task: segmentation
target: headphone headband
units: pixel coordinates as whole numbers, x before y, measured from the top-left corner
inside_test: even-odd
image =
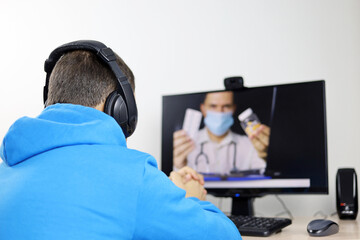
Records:
[[[83,50],[92,52],[96,54],[101,61],[107,64],[114,74],[117,80],[118,87],[116,91],[121,97],[125,103],[126,112],[122,113],[120,119],[118,118],[119,114],[117,107],[106,112],[108,114],[115,118],[115,119],[121,126],[126,137],[130,136],[135,130],[137,123],[137,109],[135,100],[131,86],[126,77],[120,68],[116,61],[116,56],[114,52],[104,44],[100,42],[92,40],[81,40],[72,42],[62,45],[51,52],[50,56],[49,56],[44,65],[44,69],[47,74],[44,89],[44,104],[46,104],[48,93],[49,81],[51,73],[57,62],[65,53],[77,50]],[[126,115],[126,121],[123,117]],[[122,112],[125,110],[118,110]],[[110,111],[113,114],[109,114]]]

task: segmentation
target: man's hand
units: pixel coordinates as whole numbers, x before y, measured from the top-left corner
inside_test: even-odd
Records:
[[[200,200],[206,200],[206,196],[207,192],[203,186],[197,181],[191,180],[185,184],[186,196],[184,197],[195,197],[199,199]]]
[[[186,192],[186,197],[195,197],[201,200],[205,200],[207,192],[204,188],[203,186],[204,184],[204,180],[202,175],[197,173],[197,172],[189,167],[185,167],[176,172],[171,172],[169,179],[174,182],[174,184],[180,188],[184,189]]]
[[[269,145],[270,128],[267,126],[262,124],[252,133],[249,136],[250,139],[257,152],[259,157],[265,160],[266,160],[268,147]]]
[[[182,178],[184,182],[185,183],[186,183],[191,180],[193,180],[197,181],[202,185],[204,185],[204,179],[203,175],[198,173],[193,169],[187,166],[186,166],[182,168],[178,171],[178,172]]]
[[[184,130],[178,130],[173,133],[173,163],[175,167],[179,169],[187,165],[187,157],[190,152],[194,150],[195,146],[194,142],[191,139],[186,133]]]

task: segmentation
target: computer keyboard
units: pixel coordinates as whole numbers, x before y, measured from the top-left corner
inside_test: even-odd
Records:
[[[291,219],[283,218],[256,217],[252,216],[228,216],[234,222],[238,229],[241,235],[246,236],[262,236],[266,237],[274,233],[280,232],[282,228],[286,227],[292,223]]]

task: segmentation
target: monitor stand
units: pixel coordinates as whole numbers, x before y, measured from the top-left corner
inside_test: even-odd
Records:
[[[232,197],[232,204],[231,215],[238,215],[253,216],[254,214],[253,201],[254,203],[254,197]]]

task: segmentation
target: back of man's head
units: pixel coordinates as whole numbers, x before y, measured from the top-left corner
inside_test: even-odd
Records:
[[[94,107],[105,102],[106,99],[110,93],[117,89],[117,83],[115,76],[108,66],[104,63],[92,52],[81,50],[77,50],[64,54],[57,62],[51,74],[49,82],[49,89],[47,102],[47,106],[58,103],[66,103],[77,104],[90,107]],[[116,55],[116,61],[122,71],[127,78],[134,92],[135,88],[134,75],[130,69],[120,57]]]

